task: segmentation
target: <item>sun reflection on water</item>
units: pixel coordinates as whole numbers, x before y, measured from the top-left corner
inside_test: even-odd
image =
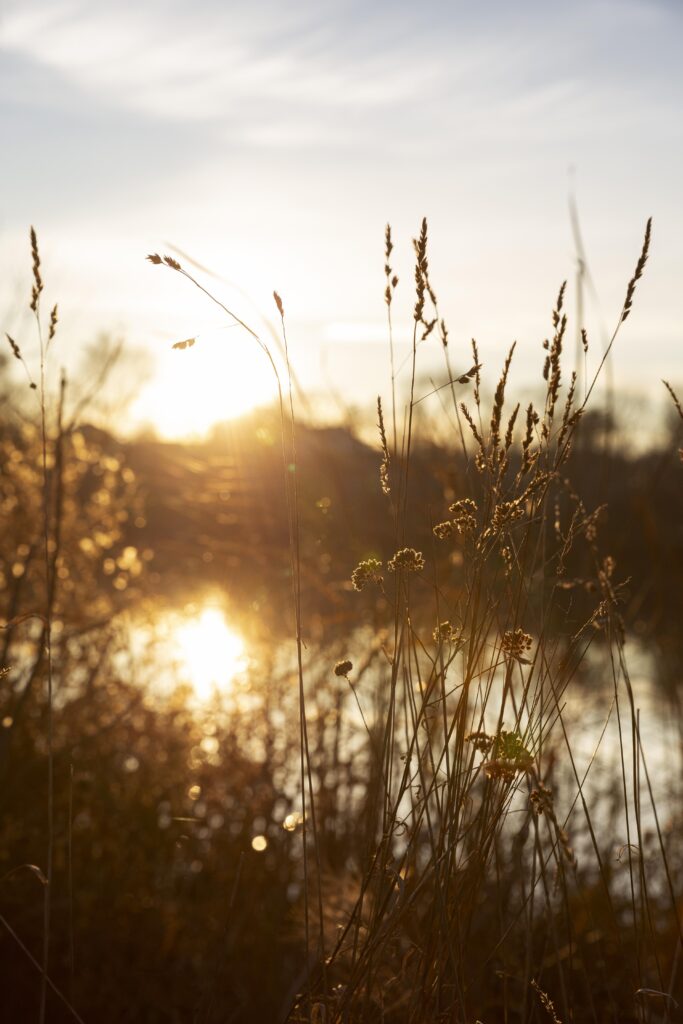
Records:
[[[214,693],[229,690],[234,680],[248,666],[243,639],[228,624],[221,609],[217,607],[207,606],[191,618],[185,618],[172,629],[171,637],[173,646],[176,650],[179,666],[184,676],[191,685],[197,698],[201,700],[208,700]]]

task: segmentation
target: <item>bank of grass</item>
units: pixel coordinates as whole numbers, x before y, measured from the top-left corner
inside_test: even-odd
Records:
[[[53,798],[52,987],[45,984],[48,1019],[159,1021],[275,1020],[433,1024],[437,1022],[676,1020],[681,987],[681,888],[680,805],[658,810],[654,792],[667,788],[652,773],[629,669],[623,611],[628,585],[614,559],[601,504],[584,502],[573,482],[573,450],[587,422],[585,413],[612,345],[629,314],[650,248],[650,223],[608,348],[598,356],[594,376],[581,382],[563,370],[568,324],[564,284],[551,311],[543,365],[544,401],[521,408],[507,396],[510,351],[487,408],[481,398],[481,361],[475,344],[467,360],[452,351],[429,271],[427,223],[415,241],[415,295],[409,401],[398,407],[393,354],[387,401],[378,403],[377,487],[389,525],[387,546],[347,567],[354,619],[310,644],[301,591],[310,572],[300,534],[295,406],[285,384],[280,405],[291,564],[293,659],[265,649],[260,677],[254,668],[250,698],[194,713],[182,698],[156,707],[121,672],[125,637],[103,616],[111,647],[54,645],[57,686],[75,688],[55,714],[53,741],[44,743],[53,701],[40,688],[42,663],[32,676],[33,710],[17,729],[12,762],[21,781],[5,794],[3,826],[11,873],[5,942],[18,972],[6,1004],[21,1015],[41,977],[40,958],[28,956],[42,932],[24,864],[42,864],[42,807]],[[419,429],[418,358],[423,343],[441,347],[453,426],[452,469],[437,508],[415,489]],[[587,758],[573,704],[586,666],[598,655],[607,681],[605,721]],[[396,280],[389,230],[385,246],[389,348]],[[615,772],[607,778],[597,772],[608,741],[616,751]],[[201,287],[175,259],[153,255],[153,260]],[[87,656],[96,676],[75,684]],[[254,337],[281,381],[276,359],[261,339]],[[284,333],[284,306],[275,296]]]
[[[511,1013],[526,1019],[536,1002],[553,1017],[641,1015],[673,1013],[680,928],[669,854],[655,806],[628,667],[620,606],[624,584],[599,530],[600,509],[586,507],[569,476],[572,444],[619,331],[629,316],[650,249],[651,221],[613,333],[580,395],[575,374],[562,375],[568,323],[562,284],[552,314],[543,367],[546,392],[541,408],[510,406],[505,392],[514,346],[506,359],[489,412],[481,406],[479,353],[473,341],[471,364],[452,370],[447,327],[440,314],[428,262],[427,225],[423,220],[415,251],[415,298],[409,398],[405,409],[397,411],[391,312],[397,281],[391,266],[393,244],[389,228],[385,240],[386,301],[392,374],[391,445],[378,398],[380,462],[378,480],[394,523],[395,551],[389,559],[365,558],[351,574],[355,590],[377,589],[387,610],[382,651],[388,667],[386,687],[370,721],[355,685],[351,658],[336,663],[335,676],[349,683],[367,739],[367,783],[360,806],[364,853],[356,865],[357,893],[333,936],[326,927],[314,775],[306,729],[305,691],[299,646],[303,847],[315,853],[315,871],[305,871],[304,934],[309,964],[291,1019],[471,1020],[493,1000],[506,1020]],[[442,510],[423,508],[422,517],[433,516],[434,548],[449,544],[465,569],[460,587],[452,588],[440,558],[410,545],[411,455],[415,441],[417,349],[431,337],[442,347],[462,460],[456,500]],[[578,768],[564,718],[567,690],[598,634],[609,653],[613,698],[610,710],[618,722],[621,805],[617,816],[628,863],[627,895],[616,894],[600,835],[603,825],[585,796],[591,767]],[[643,788],[658,839],[644,868]],[[295,491],[290,496],[293,578],[301,573]],[[589,567],[585,578],[570,578],[567,568],[576,546],[585,546]],[[575,590],[593,594],[592,609],[578,624],[570,614]],[[574,784],[560,798],[553,785],[557,761],[570,766]],[[600,924],[585,891],[597,885],[601,900]],[[296,446],[292,404],[281,428]],[[572,832],[585,839],[580,871]],[[589,337],[579,324],[586,367]],[[183,274],[176,260],[153,257]],[[296,584],[297,640],[302,636]]]
[[[545,1014],[557,1019],[670,1019],[675,1011],[681,932],[670,837],[664,835],[655,803],[628,664],[621,610],[624,588],[600,525],[600,508],[587,508],[571,482],[571,451],[591,396],[620,329],[627,319],[650,251],[650,222],[612,337],[579,396],[576,374],[562,371],[568,325],[563,284],[552,313],[544,360],[545,400],[538,409],[507,402],[506,387],[514,346],[507,357],[489,410],[481,405],[479,356],[474,342],[470,364],[451,370],[448,335],[431,282],[425,225],[415,243],[415,292],[410,401],[391,421],[404,424],[390,451],[380,407],[381,482],[395,526],[396,550],[390,559],[366,558],[352,573],[356,591],[379,590],[387,604],[385,655],[389,671],[380,714],[367,723],[369,777],[363,806],[366,847],[359,869],[357,898],[336,936],[320,934],[316,960],[292,1019],[420,1021],[522,1019]],[[408,524],[418,347],[434,334],[443,349],[463,468],[454,490],[457,499],[442,509],[423,509],[433,520],[433,551],[412,548]],[[607,652],[612,696],[608,716],[617,722],[619,761],[610,828],[589,797],[592,763],[578,765],[564,707],[583,660],[597,643]],[[454,588],[437,552],[445,546],[462,566],[461,585]],[[568,570],[576,547],[584,548],[585,575],[573,578]],[[387,306],[390,312],[395,284],[390,265],[392,242],[387,231]],[[615,840],[627,865],[626,879],[616,879],[613,862]],[[578,594],[591,594],[590,610],[577,620]],[[346,659],[336,670],[353,685],[353,665]],[[571,781],[558,788],[563,766]],[[581,331],[585,354],[590,339]]]

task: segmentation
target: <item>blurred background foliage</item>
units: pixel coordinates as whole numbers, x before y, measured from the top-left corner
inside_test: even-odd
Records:
[[[0,945],[3,1020],[36,1019],[43,903],[41,877],[26,865],[44,866],[47,786],[45,624],[41,608],[51,605],[55,683],[54,729],[55,829],[51,979],[85,1020],[102,1022],[273,1021],[283,1019],[305,979],[301,824],[298,809],[298,729],[287,535],[278,418],[268,409],[216,429],[204,443],[180,444],[145,438],[123,440],[80,417],[53,416],[48,458],[51,535],[48,590],[43,554],[43,490],[39,428],[6,381],[0,417],[0,663],[6,670],[0,683]],[[388,557],[395,549],[394,526],[379,486],[380,451],[351,423],[335,428],[300,427],[297,450],[302,547],[302,576],[312,770],[316,792],[327,928],[332,938],[349,915],[372,831],[373,761],[347,685],[332,672],[337,659],[353,653],[359,685],[380,722],[388,668],[383,650],[387,600],[381,593],[352,593],[349,573],[362,557]],[[626,587],[622,609],[628,632],[652,652],[662,706],[680,715],[683,650],[679,602],[683,587],[683,487],[675,450],[681,427],[672,419],[667,442],[631,452],[610,420],[597,415],[582,422],[568,472],[589,509],[608,504],[599,521]],[[156,677],[167,672],[151,639],[156,616],[167,607],[184,608],[216,589],[246,640],[250,669],[229,692],[199,705],[181,668],[161,694]],[[411,542],[437,560],[444,586],[463,586],[463,555],[457,543],[437,551],[431,529],[465,487],[466,469],[459,454],[436,442],[415,444],[412,474],[414,504],[408,507]],[[487,971],[474,980],[491,1021],[499,1018],[509,963],[499,962],[494,986]],[[569,620],[584,618],[595,601],[578,586],[565,607]],[[74,1019],[62,999],[50,993],[49,1021]],[[395,973],[384,980],[410,979],[410,966],[397,946]],[[594,920],[605,913],[598,884],[587,890]],[[580,580],[586,569],[578,553],[567,563],[567,579]],[[149,626],[150,644],[131,639],[135,622]],[[476,929],[493,928],[483,902]],[[620,983],[617,949],[610,965],[615,990]],[[507,863],[511,873],[522,852],[512,843]],[[676,936],[665,930],[661,948],[670,952]],[[420,436],[431,436],[426,414]]]

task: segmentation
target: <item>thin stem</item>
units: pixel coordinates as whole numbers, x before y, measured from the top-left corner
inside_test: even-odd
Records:
[[[48,834],[46,884],[44,898],[42,971],[39,1019],[41,1024],[45,1022],[50,943],[51,910],[53,871],[54,821],[53,678],[52,638],[52,569],[50,555],[50,530],[51,516],[50,483],[47,454],[48,438],[46,407],[46,361],[39,307],[36,306],[35,314],[40,344],[40,386],[41,446],[43,481],[43,536],[46,596],[44,635],[46,652],[48,689],[47,700],[48,784],[47,803],[47,828]]]

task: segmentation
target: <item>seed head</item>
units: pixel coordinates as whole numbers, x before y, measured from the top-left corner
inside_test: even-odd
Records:
[[[408,572],[419,572],[425,567],[425,561],[422,553],[412,548],[405,548],[396,552],[387,564],[388,569],[393,572],[401,570]]]
[[[516,731],[509,732],[502,729],[492,745],[492,759],[484,767],[486,773],[489,778],[498,779],[508,782],[513,780],[518,773],[528,772],[533,764],[533,757],[525,746],[521,737]]]
[[[503,637],[501,645],[503,652],[511,659],[516,660],[523,664],[530,664],[525,656],[532,646],[532,637],[520,628],[506,631]]]
[[[436,537],[441,540],[446,539],[452,535],[454,531],[454,525],[452,521],[445,521],[438,524],[433,527],[433,532]]]
[[[472,499],[466,498],[456,502],[449,507],[449,510],[454,516],[453,522],[459,533],[463,535],[474,533],[477,526],[476,514],[478,510],[476,502]]]
[[[553,811],[553,798],[552,791],[540,781],[538,788],[533,789],[530,794],[530,803],[535,814],[539,816],[545,813],[552,815]]]
[[[34,228],[30,227],[30,237],[32,260],[32,269],[34,281],[32,292],[30,307],[33,312],[37,313],[40,296],[43,290],[43,283],[40,271],[40,259],[38,247],[37,236]]]
[[[379,395],[377,399],[378,423],[382,453],[382,461],[380,467],[380,483],[382,491],[385,495],[390,494],[390,484],[389,471],[391,462],[386,434],[381,398]]]
[[[362,591],[368,583],[381,584],[384,578],[381,573],[382,567],[382,561],[372,558],[361,561],[351,575],[352,584],[355,590]]]
[[[497,505],[493,513],[491,524],[491,531],[495,534],[510,526],[513,522],[522,518],[524,514],[524,510],[519,500],[508,502],[503,502]]]
[[[647,221],[641,253],[633,276],[628,285],[626,297],[620,322],[624,322],[628,316],[632,308],[634,295],[637,281],[641,278],[648,258],[651,238],[652,217]]]
[[[454,627],[450,621],[446,620],[438,625],[434,630],[432,634],[433,638],[436,643],[441,643],[456,644],[461,647],[464,642],[461,631]]]
[[[495,737],[488,734],[484,731],[476,731],[469,734],[465,737],[466,742],[471,743],[477,751],[486,754],[490,750],[494,743]]]
[[[51,311],[48,335],[48,343],[53,339],[55,335],[58,322],[58,306],[55,304]]]

